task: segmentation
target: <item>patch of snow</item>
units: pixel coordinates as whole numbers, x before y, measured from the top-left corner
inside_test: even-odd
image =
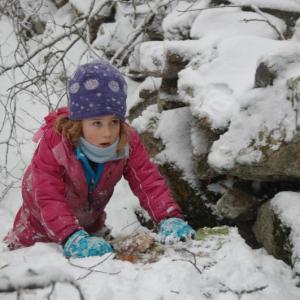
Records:
[[[165,17],[162,24],[162,28],[164,32],[164,38],[167,40],[179,40],[185,37],[190,37],[190,30],[193,23],[195,19],[198,15],[200,13],[199,9],[208,7],[210,0],[199,0],[191,2],[187,1],[179,1],[172,11]]]
[[[206,37],[210,37],[218,41],[235,36],[252,36],[263,37],[273,39],[279,39],[277,32],[267,23],[263,17],[256,13],[243,11],[239,8],[233,8],[229,7],[227,8],[215,8],[202,11],[195,20],[191,29],[191,36],[193,39]],[[269,14],[265,14],[269,21],[282,33],[287,29],[284,21]],[[226,26],[222,25],[226,23]]]
[[[267,8],[280,10],[284,11],[295,12],[300,12],[300,1],[298,0],[283,0],[285,1],[279,0],[229,0],[232,4],[239,5],[247,6],[251,5],[255,5],[261,8]]]

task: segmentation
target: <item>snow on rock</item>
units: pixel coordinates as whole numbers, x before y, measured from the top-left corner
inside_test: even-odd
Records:
[[[156,157],[157,161],[162,164],[168,162],[173,163],[181,170],[183,170],[183,178],[192,184],[192,186],[196,185],[193,179],[194,177],[192,169],[193,168],[192,153],[192,148],[190,134],[190,125],[192,116],[188,107],[179,108],[165,111],[162,112],[159,120],[157,128],[154,135],[155,138],[160,138],[165,146],[165,149],[159,153]]]
[[[201,131],[201,130],[194,128],[196,127],[191,127],[191,136],[192,150],[194,155],[200,155],[205,154],[208,152],[210,143],[204,132]]]
[[[194,178],[193,171],[191,135],[191,126],[192,116],[188,107],[179,108],[165,111],[159,113],[156,105],[151,105],[145,110],[143,112],[141,116],[132,121],[132,125],[139,133],[148,132],[152,132],[154,138],[161,139],[164,146],[164,149],[155,156],[155,161],[161,164],[168,163],[173,164],[183,172],[183,178],[193,186],[196,186],[196,182]]]
[[[21,0],[20,3],[21,8],[22,8],[25,15],[25,16],[33,18],[34,16],[35,20],[38,16],[38,19],[44,22],[46,22],[53,17],[54,14],[56,13],[57,9],[53,1],[49,0],[38,0],[34,1],[30,0]]]
[[[189,41],[151,41],[142,43],[135,47],[134,53],[131,57],[130,62],[130,69],[136,71],[147,74],[149,73],[155,76],[159,77],[166,72],[168,57],[168,53],[176,54],[182,58],[182,60],[188,60],[190,59],[199,52],[199,47],[201,47],[201,42],[199,45],[199,41],[187,40]]]
[[[291,103],[286,98],[286,90],[281,87],[276,88],[271,88],[251,90],[243,96],[240,113],[233,116],[227,132],[220,136],[219,140],[215,141],[212,146],[208,158],[209,163],[213,168],[221,170],[234,168],[235,164],[249,164],[257,162],[263,157],[263,149],[270,143],[269,147],[276,151],[280,147],[281,143],[290,141],[295,134],[296,118],[295,112]]]
[[[165,17],[162,24],[162,28],[164,32],[164,38],[167,40],[179,40],[184,39],[190,36],[190,30],[193,23],[195,19],[198,15],[200,13],[199,9],[207,8],[211,0],[199,0],[191,2],[187,1],[179,1],[172,11]]]
[[[155,129],[157,120],[159,120],[160,116],[157,105],[155,104],[156,105],[151,105],[149,106],[143,111],[141,116],[132,121],[131,125],[136,129],[138,133],[142,133],[148,131],[153,132]]]
[[[256,13],[243,11],[239,8],[234,8],[228,7],[226,8],[217,8],[205,10],[196,18],[192,26],[190,35],[194,39],[208,37],[215,40],[220,40],[239,35],[244,36],[257,36],[274,39],[278,39],[278,34],[266,21],[261,21],[266,19]],[[269,21],[282,33],[286,30],[285,22],[280,19],[268,14],[265,14]]]
[[[148,90],[149,92],[153,91],[158,90],[161,84],[161,78],[150,77],[150,76],[146,78],[142,83],[135,87],[135,89],[132,93],[128,93],[132,96],[129,98],[127,98],[127,112],[129,112],[131,108],[132,108],[137,105],[143,100],[139,95],[140,91],[143,90]],[[130,87],[132,85],[129,85],[129,89]]]
[[[64,6],[57,10],[56,14],[53,17],[53,23],[57,25],[58,25],[56,29],[57,31],[59,26],[68,25],[70,25],[74,17],[73,17],[71,12],[72,10],[72,8],[69,2],[68,3],[64,5]]]
[[[298,0],[283,0],[285,1],[279,0],[229,0],[232,4],[239,5],[245,5],[243,6],[252,5],[256,5],[261,8],[268,8],[280,10],[284,11],[288,11],[292,12],[297,11],[295,12],[300,12],[300,1]]]
[[[227,85],[223,84],[208,84],[200,90],[196,97],[192,98],[190,102],[190,107],[193,115],[201,119],[206,118],[212,129],[222,129],[227,127],[232,117],[239,112],[239,104],[236,98],[234,97],[233,92]]]
[[[98,31],[96,40],[92,43],[95,48],[100,50],[111,55],[124,46],[128,40],[135,30],[131,21],[130,17],[121,17],[116,22],[112,23],[103,23],[100,27]]]
[[[239,110],[238,96],[242,94],[247,90],[253,87],[257,63],[260,57],[271,49],[279,47],[279,42],[255,37],[233,37],[223,41],[215,48],[208,48],[204,53],[194,57],[188,66],[179,73],[178,88],[180,93],[187,103],[190,103],[193,115],[200,118],[207,117],[209,122],[213,128],[223,128],[227,126],[231,119]],[[211,49],[210,54],[208,49]]]
[[[258,60],[258,64],[263,63],[269,67],[271,71],[276,74],[274,85],[281,84],[285,84],[288,79],[295,78],[299,76],[300,72],[300,43],[295,41],[287,41],[280,43],[280,48],[276,48],[272,49],[267,53],[266,53]]]
[[[276,142],[271,146],[275,151],[283,141],[290,141],[295,132],[295,111],[290,102],[286,100],[287,96],[286,82],[288,78],[295,76],[299,73],[300,68],[298,63],[299,43],[291,41],[277,41],[256,37],[233,37],[220,42],[216,49],[211,48],[211,59],[207,59],[208,55],[194,57],[188,66],[180,72],[178,84],[179,92],[190,106],[193,115],[199,118],[205,118],[214,130],[218,128],[225,129],[229,124],[228,131],[213,144],[209,158],[209,163],[218,170],[234,168],[235,163],[246,164],[256,162],[263,156],[259,148],[267,144],[267,138],[271,136]],[[251,90],[254,86],[256,67],[263,61],[270,65],[280,74],[275,82],[276,86],[263,90]]]
[[[111,4],[110,6],[110,1],[106,0],[87,0],[83,1],[79,0],[70,0],[69,3],[74,7],[81,13],[85,15],[87,15],[88,14],[90,10],[92,5],[93,5],[91,13],[91,15],[93,15],[97,13],[97,15],[105,15],[109,16],[110,14],[110,10]]]
[[[271,53],[272,55],[279,54],[284,51],[299,51],[299,43],[288,41],[278,41],[257,37],[245,37],[237,36],[222,41],[213,48],[209,48],[211,52],[210,54],[195,56],[186,69],[182,70],[179,74],[179,80],[178,85],[179,91],[183,91],[189,88],[196,91],[196,95],[198,89],[206,85],[215,83],[226,84],[233,92],[236,97],[254,86],[254,82],[256,69],[261,59]]]
[[[117,19],[120,15],[125,16],[134,16],[138,18],[141,16],[144,16],[152,12],[157,12],[157,7],[155,1],[149,1],[145,3],[145,1],[143,0],[137,0],[139,1],[135,1],[134,6],[132,2],[122,1],[116,3],[116,17]],[[160,5],[166,4],[166,0],[160,2]],[[168,6],[173,4],[168,2]]]
[[[300,41],[300,18],[296,21],[294,29],[294,33],[291,39],[296,41]]]

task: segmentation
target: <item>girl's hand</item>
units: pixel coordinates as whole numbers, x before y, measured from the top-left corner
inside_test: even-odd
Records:
[[[85,230],[80,230],[70,235],[63,247],[65,257],[81,258],[91,256],[99,256],[103,255],[107,253],[113,252],[111,245],[102,238],[98,237],[91,237]]]
[[[159,225],[159,234],[163,243],[170,243],[175,242],[181,240],[181,241],[185,241],[189,238],[194,238],[195,234],[195,232],[190,225],[189,226],[186,222],[179,218],[169,218],[161,221]]]

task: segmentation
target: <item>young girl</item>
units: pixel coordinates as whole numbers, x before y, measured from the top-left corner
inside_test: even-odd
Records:
[[[54,242],[62,245],[66,257],[83,257],[101,255],[113,251],[112,247],[104,238],[94,235],[103,227],[105,219],[105,207],[112,195],[115,185],[123,175],[128,181],[133,192],[140,201],[141,205],[158,225],[159,233],[164,241],[171,239],[183,239],[193,236],[194,230],[182,220],[182,213],[154,164],[150,161],[147,153],[137,133],[125,122],[126,104],[126,83],[120,72],[107,62],[97,61],[80,66],[69,81],[67,87],[69,106],[49,114],[45,119],[45,123],[33,138],[40,142],[23,177],[22,188],[23,203],[16,216],[13,227],[4,240],[11,250],[32,245],[36,242]]]

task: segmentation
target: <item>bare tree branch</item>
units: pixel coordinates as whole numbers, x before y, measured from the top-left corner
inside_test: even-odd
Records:
[[[84,275],[79,277],[77,280],[79,280],[83,279],[87,277],[92,273],[99,273],[111,275],[116,275],[120,273],[120,271],[116,272],[107,272],[99,270],[93,269],[96,267],[100,265],[110,258],[113,254],[114,253],[112,253],[108,255],[103,259],[96,264],[92,266],[88,267],[85,267],[77,265],[73,263],[69,260],[68,261],[71,266],[86,270],[89,271]]]
[[[0,294],[3,293],[9,293],[16,292],[18,297],[20,298],[21,293],[25,290],[45,289],[46,288],[51,287],[50,295],[53,291],[55,287],[56,283],[60,282],[61,283],[65,283],[70,285],[74,287],[77,291],[79,295],[80,300],[85,300],[85,298],[82,291],[80,287],[76,282],[67,280],[61,281],[56,281],[52,280],[45,284],[44,284],[37,282],[28,284],[20,287],[16,287],[12,285],[8,285],[6,288],[0,287]],[[49,298],[49,293],[48,295],[48,300]]]
[[[26,290],[44,289],[50,287],[51,287],[51,291],[57,283],[63,283],[68,284],[74,287],[78,292],[80,299],[84,300],[84,296],[78,283],[76,283],[72,277],[71,279],[69,274],[62,274],[61,271],[57,270],[50,271],[48,275],[43,269],[38,271],[34,269],[30,268],[25,271],[25,273],[21,275],[27,279],[22,278],[22,280],[16,280],[10,276],[3,274],[1,276],[2,283],[0,287],[0,293],[8,293],[17,292],[17,296],[20,296],[23,291]]]
[[[68,37],[74,33],[79,31],[82,30],[82,26],[78,27],[76,25],[76,28],[66,33],[65,32],[61,34],[54,39],[50,42],[33,51],[32,53],[27,56],[27,58],[20,62],[15,63],[7,66],[1,66],[2,70],[0,72],[0,76],[9,70],[22,67],[38,54],[42,51],[46,49],[51,47],[63,39],[67,37]]]
[[[127,43],[114,54],[110,61],[113,64],[115,64],[117,59],[120,58],[123,53],[131,48],[132,50],[132,45],[133,43],[140,35],[145,29],[146,26],[151,23],[155,15],[154,13],[151,13],[139,26],[136,30],[134,34],[128,39]],[[122,62],[120,62],[116,65],[120,66]]]
[[[222,6],[213,6],[204,8],[194,9],[187,8],[186,10],[175,10],[178,12],[187,13],[185,12],[201,11],[213,9],[231,8],[238,7],[240,8],[245,6],[242,5],[226,5]]]
[[[269,285],[266,285],[258,287],[252,289],[238,290],[234,290],[222,283],[218,283],[223,287],[220,291],[221,293],[225,293],[230,292],[238,296],[238,299],[241,299],[243,295],[247,294],[251,294],[265,290],[268,286]]]
[[[193,259],[191,262],[191,260],[179,259],[174,259],[171,261],[180,261],[187,262],[191,264],[192,264],[199,274],[202,274],[204,270],[210,268],[216,264],[216,262],[209,263],[205,265],[204,265],[202,270],[198,267],[197,262],[197,254],[187,249],[183,248],[184,249],[180,249],[180,251],[183,251],[191,255]]]
[[[280,40],[285,40],[285,38],[279,29],[269,20],[268,16],[261,11],[258,7],[257,5],[251,5],[251,8],[258,14],[264,18],[265,22],[275,30],[278,35]]]

